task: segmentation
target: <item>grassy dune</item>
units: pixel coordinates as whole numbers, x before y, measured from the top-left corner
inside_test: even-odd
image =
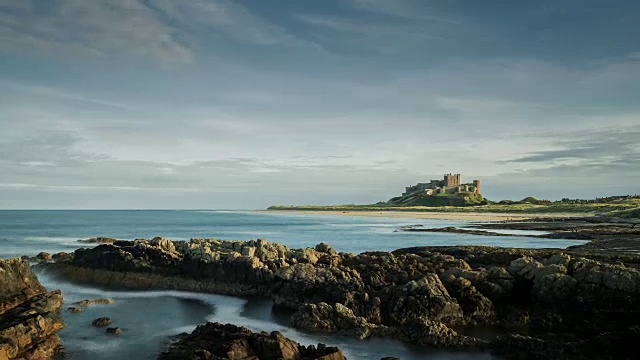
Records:
[[[296,210],[319,211],[396,211],[419,212],[476,212],[499,213],[531,213],[535,214],[546,213],[568,213],[615,216],[629,218],[640,218],[640,199],[633,199],[616,202],[602,203],[576,204],[556,202],[548,204],[496,204],[473,206],[398,206],[378,204],[370,205],[343,205],[327,206],[309,205],[305,206],[279,205],[269,207],[269,210]]]

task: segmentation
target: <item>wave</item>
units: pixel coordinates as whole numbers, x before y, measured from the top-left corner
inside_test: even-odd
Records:
[[[32,241],[43,241],[56,242],[71,243],[71,242],[80,244],[81,243],[76,242],[81,239],[85,239],[90,237],[57,237],[37,236],[27,236],[29,237],[24,237],[23,240]]]

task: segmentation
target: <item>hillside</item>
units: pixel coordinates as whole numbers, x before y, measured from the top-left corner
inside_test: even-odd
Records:
[[[416,192],[401,196],[395,197],[386,202],[385,205],[398,206],[467,206],[484,205],[488,204],[481,194],[476,194],[469,192],[463,192],[452,194],[446,193],[442,194],[428,195],[423,192]]]

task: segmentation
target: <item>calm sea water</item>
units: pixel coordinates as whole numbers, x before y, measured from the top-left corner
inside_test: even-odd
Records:
[[[32,256],[41,251],[49,252],[72,251],[82,245],[76,240],[99,236],[123,239],[147,238],[162,236],[175,240],[186,240],[195,237],[247,240],[261,238],[295,247],[315,246],[318,242],[327,242],[337,250],[357,253],[372,250],[392,250],[404,247],[430,245],[469,245],[473,244],[518,247],[557,247],[562,248],[583,242],[519,237],[489,237],[459,234],[394,232],[399,226],[420,224],[429,227],[464,226],[470,223],[463,221],[332,216],[328,215],[309,215],[231,211],[0,211],[0,258],[28,255]],[[349,359],[378,359],[384,356],[398,356],[404,359],[491,359],[487,354],[437,352],[406,346],[390,340],[359,341],[337,336],[306,333],[292,328],[287,324],[288,314],[273,313],[269,299],[244,299],[214,295],[164,291],[143,292],[113,291],[76,285],[39,273],[40,281],[49,289],[62,289],[66,304],[86,298],[111,297],[116,300],[116,305],[100,305],[88,308],[85,313],[75,314],[62,312],[67,326],[61,333],[64,346],[73,359],[154,359],[168,336],[193,330],[197,324],[209,321],[229,322],[259,331],[280,331],[290,338],[305,344],[325,343],[342,347]],[[106,315],[127,332],[121,337],[107,337],[101,329],[91,327],[91,320]]]

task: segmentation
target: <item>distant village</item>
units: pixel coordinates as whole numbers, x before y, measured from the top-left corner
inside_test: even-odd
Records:
[[[415,185],[406,187],[402,196],[405,196],[416,193],[422,193],[425,195],[447,194],[466,193],[480,194],[480,180],[474,180],[470,183],[461,184],[461,174],[453,174],[449,173],[444,175],[442,180],[432,180],[427,183],[419,183]]]

